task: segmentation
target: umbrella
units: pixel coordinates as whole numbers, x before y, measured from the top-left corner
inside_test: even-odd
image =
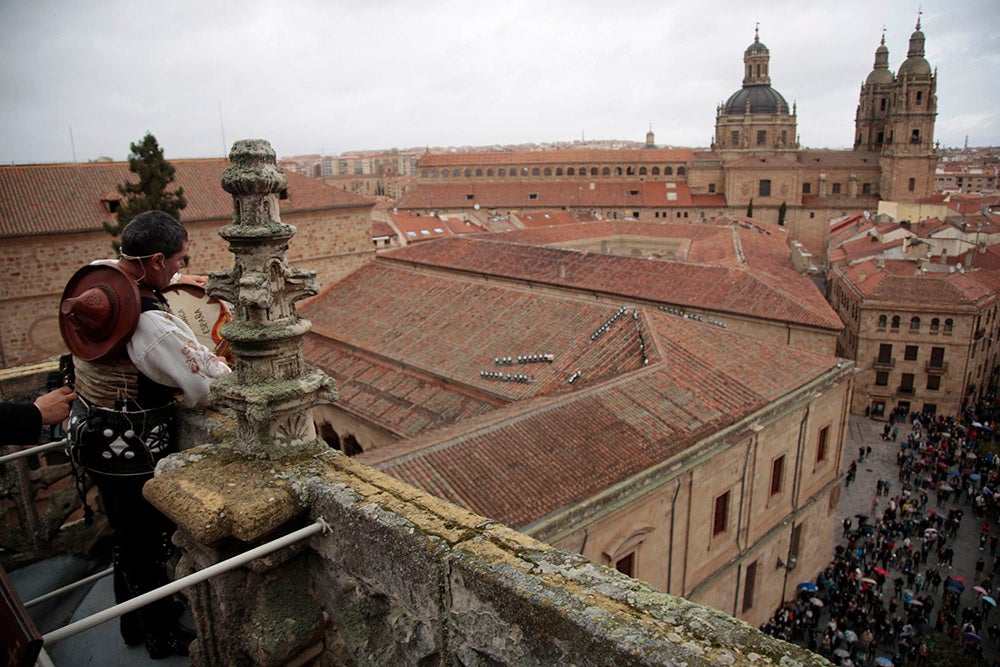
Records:
[[[885,657],[879,657],[875,659],[875,664],[879,667],[894,667],[893,663],[889,658]]]
[[[967,580],[963,577],[959,575],[953,575],[948,578],[954,581],[959,582],[963,584],[967,583]]]
[[[964,585],[959,582],[952,581],[946,585],[946,589],[955,591],[960,592],[964,591]]]
[[[889,573],[884,569],[880,567],[874,567],[871,569],[875,572],[884,576],[888,576]]]
[[[851,653],[847,650],[842,648],[838,648],[833,652],[835,656],[840,657],[848,657]],[[971,634],[970,632],[966,634]]]
[[[973,427],[981,428],[984,426],[979,422],[975,421],[971,423]]]
[[[966,632],[963,636],[965,638],[977,642],[981,642],[981,637],[974,633],[970,632]]]
[[[984,588],[980,586],[976,586],[972,589],[975,591],[982,594],[983,595],[987,595],[988,591]]]
[[[874,585],[878,582],[870,578],[863,578],[859,581],[862,583],[871,584],[869,585]]]
[[[923,604],[920,600],[916,599],[909,600],[909,604],[915,606],[923,606]]]
[[[825,606],[822,600],[816,597],[812,597],[809,601],[813,606],[821,607]]]
[[[954,488],[947,484],[942,484],[939,488],[940,490],[949,492],[953,490],[953,489]]]
[[[987,596],[982,596],[982,601],[987,603],[995,607],[997,603],[996,602],[993,597]]]
[[[974,460],[978,458],[976,454],[972,452],[970,452],[966,454],[966,458]]]
[[[981,477],[979,474],[973,474],[969,475],[968,479],[974,482],[976,482],[980,481]]]
[[[942,461],[942,462],[937,463],[938,467],[947,468],[948,466],[948,464]]]
[[[797,585],[797,590],[811,592],[815,592],[818,590],[818,586],[816,583],[807,581],[808,582],[802,582]]]
[[[954,477],[957,476],[961,476],[961,472],[960,472],[956,470],[950,470],[949,473],[949,475]]]
[[[855,516],[863,521],[868,519],[870,515],[862,513],[857,513],[859,514],[855,514]]]
[[[844,630],[844,639],[849,643],[853,643],[851,642],[857,641],[857,635],[854,631],[850,630]]]

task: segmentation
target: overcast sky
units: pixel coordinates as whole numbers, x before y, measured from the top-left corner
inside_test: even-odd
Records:
[[[89,161],[103,155],[124,160],[130,143],[152,131],[169,158],[220,156],[239,138],[266,138],[281,156],[396,147],[505,144],[586,139],[643,139],[651,123],[660,145],[707,146],[713,135],[716,106],[741,87],[743,50],[753,41],[755,21],[770,52],[772,85],[798,107],[798,130],[804,147],[850,147],[860,86],[871,69],[884,25],[893,72],[905,58],[920,3],[907,0],[772,0],[756,3],[726,0],[457,0],[240,0],[157,0],[0,0],[0,163]],[[923,0],[922,28],[926,36],[926,57],[939,74],[936,137],[943,146],[1000,145],[1000,3],[995,0]]]

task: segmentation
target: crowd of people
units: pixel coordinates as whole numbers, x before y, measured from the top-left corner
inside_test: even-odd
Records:
[[[761,630],[805,647],[844,667],[928,666],[935,645],[946,635],[972,660],[1000,667],[1000,657],[988,663],[985,654],[996,655],[1000,644],[1000,618],[994,593],[1000,593],[1000,535],[996,519],[1000,516],[1000,459],[980,443],[993,441],[993,423],[970,412],[961,420],[919,414],[891,415],[881,437],[895,448],[898,478],[876,480],[869,512],[845,517],[832,561],[814,580],[799,583],[796,598],[783,604]],[[844,475],[848,493],[866,493],[860,485],[851,490],[859,464],[871,455],[871,447],[861,447]],[[959,568],[954,564],[955,546],[961,543],[979,553],[972,568]],[[900,429],[910,432],[899,440]]]

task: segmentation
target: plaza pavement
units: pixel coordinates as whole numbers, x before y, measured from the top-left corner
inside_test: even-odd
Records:
[[[838,508],[839,522],[850,516],[856,528],[859,520],[853,515],[860,513],[872,515],[872,521],[884,511],[889,499],[898,495],[903,485],[899,482],[899,468],[895,460],[901,444],[912,431],[911,424],[899,424],[899,437],[896,442],[882,440],[881,434],[886,422],[851,414],[845,448],[842,472],[846,472],[851,462],[858,458],[858,447],[872,447],[871,455],[858,464],[855,481],[847,488],[843,488]],[[964,495],[961,500],[964,516],[956,538],[950,542],[954,550],[953,568],[949,570],[946,565],[940,568],[943,578],[953,575],[962,575],[967,581],[966,588],[962,595],[960,608],[973,605],[977,598],[974,565],[978,557],[982,555],[986,561],[983,577],[991,573],[993,561],[987,544],[985,551],[979,551],[979,522],[973,515],[971,506],[966,506]],[[987,636],[986,629],[994,623],[1000,623],[1000,610],[993,610],[980,629],[983,640],[984,656],[990,665],[1000,653]],[[871,509],[878,479],[891,480],[890,496],[881,495],[876,513],[872,514]],[[942,585],[936,594],[929,588],[920,595],[931,594],[936,602],[931,617],[931,626],[940,607]],[[937,555],[933,551],[920,569],[921,574],[928,567],[937,565]],[[842,525],[838,522],[834,528],[836,544],[847,544],[842,537]],[[891,580],[899,575],[899,570],[891,567],[886,589],[891,594],[892,589]],[[938,510],[936,495],[931,492],[927,509]],[[948,507],[955,506],[952,500]],[[998,579],[999,572],[993,576]]]

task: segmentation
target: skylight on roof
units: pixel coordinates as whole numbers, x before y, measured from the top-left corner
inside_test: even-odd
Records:
[[[411,231],[407,231],[406,234],[408,237],[412,238],[416,238],[417,236],[416,232]]]
[[[433,231],[438,234],[444,234],[444,230],[440,228],[434,228],[434,230]]]
[[[677,193],[675,192],[668,192],[667,195],[667,200],[670,201],[677,201]]]
[[[421,230],[420,231],[421,235],[426,236],[431,236],[431,235],[430,231],[423,229]]]

